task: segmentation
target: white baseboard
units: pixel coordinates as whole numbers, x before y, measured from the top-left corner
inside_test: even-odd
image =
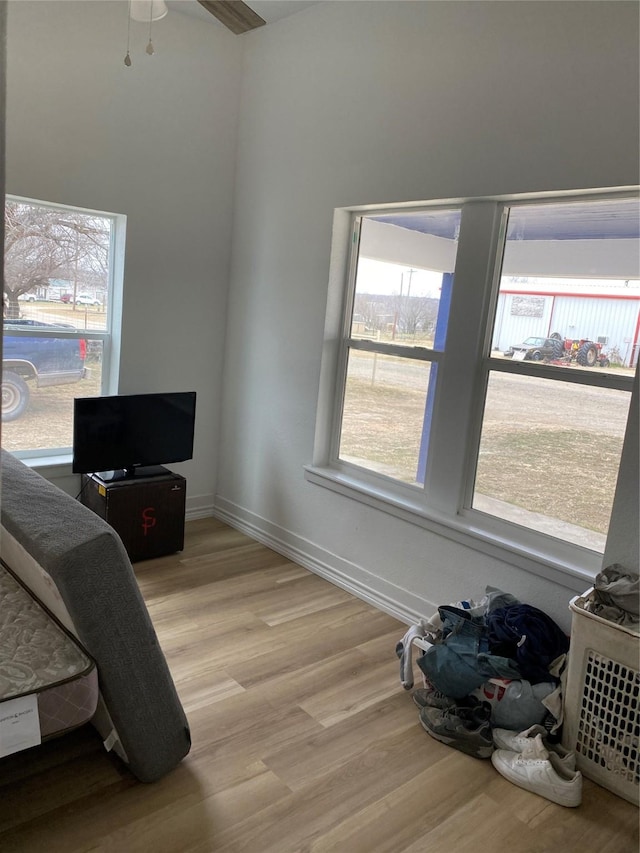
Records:
[[[409,625],[416,624],[422,617],[428,617],[437,610],[437,605],[375,575],[365,569],[322,548],[312,542],[241,507],[223,498],[216,497],[210,514],[303,567],[331,582],[370,604]]]
[[[186,497],[185,520],[188,521],[215,516],[214,507],[213,495],[206,495],[202,496]]]

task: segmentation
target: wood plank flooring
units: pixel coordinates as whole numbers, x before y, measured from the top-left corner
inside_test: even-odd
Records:
[[[192,728],[193,747],[187,758],[169,775],[153,785],[140,784],[118,760],[103,751],[99,738],[90,726],[33,750],[0,760],[0,852],[5,853],[78,853],[85,850],[119,853],[471,853],[500,850],[512,853],[634,853],[638,850],[638,809],[585,779],[583,805],[577,809],[565,809],[509,784],[485,761],[476,760],[431,739],[421,727],[410,695],[401,688],[394,649],[406,626],[214,519],[189,522],[184,553],[135,565],[135,570]]]

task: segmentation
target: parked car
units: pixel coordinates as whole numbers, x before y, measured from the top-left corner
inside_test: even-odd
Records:
[[[18,419],[27,408],[30,396],[29,382],[35,381],[36,387],[42,387],[77,382],[86,376],[85,362],[87,350],[86,340],[76,338],[34,337],[13,335],[11,331],[38,329],[75,331],[75,327],[68,324],[52,324],[30,319],[13,319],[4,321],[2,392],[2,421],[12,421]]]
[[[526,360],[541,361],[546,358],[550,359],[559,356],[562,352],[563,346],[562,342],[555,337],[540,337],[532,336],[527,338],[520,344],[514,345],[508,348],[503,354],[507,357],[511,357],[517,360]]]
[[[102,304],[100,300],[87,294],[79,294],[74,298],[73,293],[63,293],[60,297],[60,301],[66,304],[72,304],[75,302],[76,305],[99,306]]]
[[[18,301],[20,301],[35,302],[37,299],[36,295],[32,293],[23,293],[25,294],[21,294],[17,297]]]
[[[101,304],[100,300],[85,294],[81,294],[76,297],[75,302],[76,305],[83,305],[100,306]]]

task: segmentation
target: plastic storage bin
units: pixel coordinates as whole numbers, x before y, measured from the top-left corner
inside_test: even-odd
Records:
[[[585,610],[584,603],[591,590],[571,600],[572,623],[564,706],[563,746],[575,751],[577,767],[585,776],[634,804],[639,805],[640,758],[640,714],[638,706],[640,687],[640,631],[613,623]]]

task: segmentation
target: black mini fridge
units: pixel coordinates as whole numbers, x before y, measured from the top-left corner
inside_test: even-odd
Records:
[[[151,477],[139,477],[105,482],[98,474],[82,475],[81,502],[112,526],[119,535],[132,562],[141,561],[174,553],[183,549],[184,541],[186,482],[185,478],[165,469],[166,473]]]

